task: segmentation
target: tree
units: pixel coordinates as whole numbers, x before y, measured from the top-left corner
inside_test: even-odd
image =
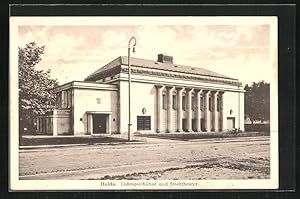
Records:
[[[34,132],[34,119],[37,115],[45,113],[50,110],[54,107],[55,97],[49,90],[59,85],[57,81],[50,78],[50,70],[46,71],[40,70],[36,70],[35,67],[42,59],[41,57],[44,53],[45,47],[43,46],[41,47],[37,46],[35,42],[32,42],[25,45],[25,48],[19,48],[18,57],[18,63],[19,71],[18,69],[19,81],[19,132],[24,134],[24,128],[27,128],[28,132]]]
[[[249,85],[247,83],[244,88],[246,92],[245,95],[245,113],[250,119],[252,124],[254,123],[253,122],[258,120],[262,122],[270,119],[270,84],[263,81],[261,81],[257,83],[253,82],[251,86],[247,86]]]

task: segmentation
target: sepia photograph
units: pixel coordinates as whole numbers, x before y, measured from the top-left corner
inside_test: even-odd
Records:
[[[10,107],[11,111],[10,126],[10,181],[12,190],[87,190],[228,189],[278,189],[278,59],[277,16],[228,17],[119,17],[10,17]]]

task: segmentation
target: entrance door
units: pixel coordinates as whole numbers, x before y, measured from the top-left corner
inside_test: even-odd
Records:
[[[205,131],[205,122],[204,118],[201,118],[201,131]]]
[[[231,130],[231,129],[235,128],[235,118],[233,117],[227,117],[227,129]]]
[[[192,119],[192,129],[195,133],[197,131],[196,126],[197,128],[197,120],[196,119]]]
[[[187,123],[186,119],[182,119],[182,129],[183,131],[187,131],[187,124],[185,123]]]
[[[93,134],[97,134],[106,133],[106,123],[107,115],[99,114],[93,114]]]

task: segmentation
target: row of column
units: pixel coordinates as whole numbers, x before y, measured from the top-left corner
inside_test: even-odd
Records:
[[[52,126],[54,118],[48,116],[46,117],[37,117],[36,122],[36,128],[37,132],[46,134],[50,134],[52,131],[53,130],[54,132],[53,126]]]
[[[196,132],[201,132],[201,94],[205,95],[204,96],[204,114],[205,128],[207,132],[210,132],[212,125],[215,132],[220,131],[219,126],[223,126],[223,91],[217,91],[200,89],[190,88],[177,87],[157,85],[157,132],[163,132],[162,125],[162,100],[163,90],[165,86],[167,90],[167,132],[172,132],[176,131],[181,132],[183,131],[182,126],[182,94],[185,89],[186,93],[186,101],[187,99],[186,110],[187,114],[186,123],[187,131],[190,132],[192,131],[192,92],[195,91],[196,103],[196,110],[195,108],[196,115],[195,120],[196,118]],[[173,91],[175,88],[177,91],[177,129],[173,129],[172,113],[173,101]],[[218,93],[220,96],[220,116],[218,117],[217,103]],[[210,111],[209,108],[209,96],[212,95],[212,111]],[[211,124],[211,115],[210,117],[211,112],[212,112],[212,118],[213,124]]]

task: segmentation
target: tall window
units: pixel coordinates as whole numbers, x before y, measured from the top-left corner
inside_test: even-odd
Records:
[[[163,104],[163,109],[166,110],[167,108],[167,97],[165,93],[164,92],[162,96]]]
[[[67,108],[71,108],[72,104],[72,91],[70,88],[67,92]]]
[[[61,92],[60,92],[56,94],[56,106],[57,108],[61,108]]]
[[[43,118],[42,122],[43,120],[42,125],[42,130],[43,128],[42,132],[46,133],[46,118]]]
[[[196,103],[195,102],[195,96],[192,96],[192,100],[191,98],[192,102],[192,107],[191,107],[194,112],[196,108],[195,107]]]
[[[186,96],[182,96],[182,109],[185,110],[186,110]]]
[[[209,100],[209,111],[212,111],[212,97],[210,95]]]
[[[39,118],[39,132],[42,132],[42,118]]]
[[[173,97],[172,102],[173,100],[173,109],[176,110],[177,108],[177,98],[176,94],[173,94],[172,97]]]
[[[204,111],[204,97],[202,94],[200,98],[201,99],[200,102],[200,107],[201,111]]]
[[[217,111],[220,112],[220,107],[221,103],[220,105],[221,100],[219,95],[217,98]]]
[[[67,91],[62,91],[61,96],[62,94],[61,103],[61,108],[67,108]]]

